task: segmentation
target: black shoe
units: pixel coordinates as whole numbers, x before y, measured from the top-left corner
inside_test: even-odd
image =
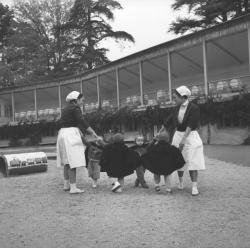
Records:
[[[160,191],[160,186],[155,186],[155,191],[158,192]]]

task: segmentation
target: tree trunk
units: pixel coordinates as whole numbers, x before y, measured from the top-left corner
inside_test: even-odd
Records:
[[[91,32],[92,27],[91,24],[91,15],[90,10],[88,10],[87,19],[88,17],[87,23],[88,21],[87,30],[87,50],[89,54],[92,49],[93,43],[92,45]],[[87,66],[89,70],[93,68],[93,62],[89,57],[87,61]]]

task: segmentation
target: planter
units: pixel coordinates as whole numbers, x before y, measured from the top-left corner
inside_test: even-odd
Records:
[[[48,162],[46,154],[43,152],[37,152],[33,153],[29,153],[11,154],[1,155],[0,158],[0,172],[3,176],[7,177],[11,175],[18,175],[37,172],[42,172],[47,171]]]

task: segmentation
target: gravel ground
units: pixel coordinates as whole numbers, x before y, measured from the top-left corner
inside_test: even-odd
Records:
[[[163,185],[160,193],[155,193],[151,174],[147,172],[146,177],[151,189],[133,188],[135,175],[126,178],[124,191],[120,194],[110,192],[111,182],[103,173],[97,189],[92,189],[85,169],[78,169],[78,186],[85,189],[85,193],[80,195],[72,195],[62,191],[62,170],[55,167],[55,161],[51,160],[47,172],[43,173],[5,178],[0,178],[0,248],[9,248],[27,247],[34,248],[69,248],[73,247],[96,248],[141,248],[185,247],[196,248],[250,248],[250,183],[249,176],[250,168],[206,158],[207,170],[200,173],[200,195],[196,197],[191,196],[190,191],[191,184],[187,172],[185,176],[185,187],[183,191],[179,191],[176,186],[176,174],[173,175],[173,194],[166,194]]]

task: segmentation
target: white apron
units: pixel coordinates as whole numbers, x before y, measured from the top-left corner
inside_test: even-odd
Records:
[[[204,170],[205,168],[205,164],[202,141],[197,131],[191,131],[186,139],[183,150],[182,149],[182,154],[186,163],[185,166],[187,166],[188,170]],[[178,148],[181,141],[185,133],[185,132],[176,131],[173,138],[172,145],[173,145]],[[179,170],[183,172],[184,168],[183,166],[183,168]]]
[[[61,128],[58,135],[57,140],[57,167],[64,166],[65,164],[69,164],[71,168],[75,168],[83,166],[86,166],[85,153],[85,147],[82,142],[80,131],[77,127],[70,127],[68,128]]]

